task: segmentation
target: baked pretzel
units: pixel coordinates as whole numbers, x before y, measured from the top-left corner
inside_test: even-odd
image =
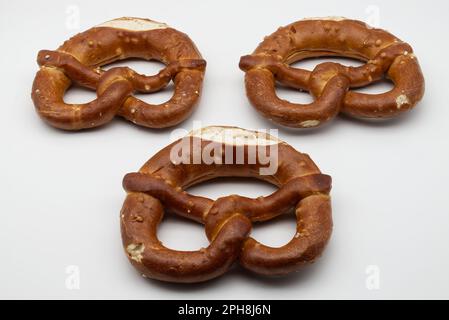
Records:
[[[54,127],[69,130],[76,130],[97,127],[109,122],[117,114],[136,124],[153,128],[162,128],[176,125],[190,115],[199,99],[206,63],[189,37],[163,23],[137,18],[119,18],[102,24],[74,36],[55,51],[43,50],[38,53],[37,61],[40,67],[33,84],[32,97],[37,111],[42,118]],[[101,67],[112,62],[128,58],[154,59],[162,62],[167,66],[157,74],[150,76],[139,74],[127,67],[116,67],[105,71]],[[63,99],[65,92],[73,83],[96,91],[97,99],[85,104],[66,104]],[[158,91],[165,87],[173,79],[175,87],[173,97],[167,102],[157,105],[148,104],[132,96],[133,92],[149,93]]]
[[[322,252],[331,235],[332,225],[330,196],[331,177],[323,174],[306,154],[300,153],[286,143],[266,134],[228,127],[208,127],[196,131],[164,148],[155,155],[136,173],[128,173],[122,182],[127,194],[121,213],[121,229],[123,245],[130,262],[146,277],[165,281],[190,283],[209,280],[224,274],[237,259],[246,269],[265,275],[280,275],[295,271],[305,264],[313,262]],[[205,229],[210,245],[197,251],[178,251],[167,248],[157,239],[157,229],[165,210],[205,225]],[[218,177],[250,177],[266,181],[280,188],[269,196],[253,199],[237,195],[232,195],[213,200],[203,197],[191,195],[185,191],[187,187]],[[297,233],[289,243],[279,248],[265,246],[249,236],[253,222],[267,221],[290,211],[295,210],[297,221]],[[260,174],[267,162],[261,158],[263,153],[274,157],[276,166],[271,174]],[[185,161],[173,160],[172,154],[177,154],[181,141],[188,146]],[[195,159],[196,155],[212,154],[215,160],[211,163],[200,157]],[[243,155],[244,161],[237,161],[238,154]],[[229,136],[222,140],[224,132],[230,132]],[[197,153],[192,149],[197,145]]]
[[[251,103],[264,117],[285,126],[305,128],[318,126],[332,119],[340,112],[359,118],[390,118],[409,110],[414,107],[424,94],[424,80],[417,60],[410,46],[384,30],[372,28],[360,21],[329,17],[305,19],[280,28],[264,40],[251,55],[243,56],[240,61],[240,68],[246,72],[245,81],[247,95]],[[338,56],[358,59],[367,63],[358,67],[350,67],[330,62],[319,64],[312,72],[302,69],[292,67],[288,65],[309,57]],[[314,102],[309,104],[296,104],[278,98],[275,92],[275,81],[289,87],[307,91],[315,98]],[[382,79],[386,75],[395,85],[391,91],[381,94],[365,94],[347,90],[351,88],[362,87]]]

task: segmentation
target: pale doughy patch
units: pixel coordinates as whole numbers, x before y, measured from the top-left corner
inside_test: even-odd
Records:
[[[166,24],[146,19],[135,18],[126,17],[120,18],[105,22],[96,27],[109,27],[119,29],[123,29],[131,31],[146,31],[158,29],[164,29],[170,27]]]
[[[400,94],[402,95],[399,95],[396,99],[397,108],[400,109],[402,106],[410,103],[408,97],[404,94]]]
[[[227,144],[236,145],[272,145],[281,143],[282,141],[275,137],[267,133],[263,132],[252,131],[236,127],[218,126],[209,126],[204,128],[192,131],[188,135],[210,141]]]
[[[320,123],[320,121],[316,120],[307,120],[302,122],[301,121],[300,126],[306,128],[315,127],[319,125]]]
[[[131,243],[133,244],[129,244],[126,248],[127,253],[128,253],[130,258],[135,261],[140,263],[143,257],[143,255],[142,255],[145,249],[145,245],[143,244],[137,244]]]

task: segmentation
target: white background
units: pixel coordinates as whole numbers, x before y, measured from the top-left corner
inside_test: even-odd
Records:
[[[107,1],[1,1],[0,13],[1,73],[0,81],[2,114],[0,129],[1,152],[0,215],[0,298],[50,298],[243,299],[378,298],[449,298],[449,211],[448,207],[449,153],[448,59],[449,3],[445,1],[222,1]],[[178,127],[190,130],[195,119],[205,125],[234,125],[251,129],[278,128],[260,116],[249,104],[245,96],[242,73],[238,68],[239,56],[251,53],[261,40],[281,26],[308,16],[336,16],[350,17],[379,25],[412,45],[421,64],[426,81],[426,94],[419,106],[403,118],[384,122],[366,122],[340,117],[322,129],[303,131],[280,128],[279,136],[299,150],[308,153],[325,173],[332,175],[334,232],[325,254],[317,263],[296,274],[282,278],[261,278],[236,267],[223,277],[207,283],[192,285],[169,284],[143,279],[129,263],[122,249],[119,228],[119,212],[125,195],[120,183],[125,173],[135,171],[157,151],[168,144],[171,130],[148,130],[119,119],[100,129],[73,133],[52,129],[36,116],[30,96],[32,81],[38,68],[35,59],[39,49],[54,49],[71,36],[102,22],[121,16],[139,16],[165,22],[189,35],[195,42],[208,63],[202,100],[194,115]],[[160,228],[160,237],[167,246],[179,249],[195,249],[208,244],[202,227],[179,218],[167,218]],[[190,192],[214,198],[232,193],[254,197],[271,193],[274,187],[249,180],[213,182],[193,188]],[[287,217],[274,222],[257,226],[252,234],[265,244],[278,246],[287,242],[295,233],[294,217]],[[95,97],[93,93],[74,88],[65,99],[70,102],[85,102]],[[65,286],[71,264],[80,269],[80,289]],[[311,100],[306,94],[283,89],[278,91],[280,96],[298,102]],[[162,66],[155,63],[131,62],[137,71],[153,74]],[[160,102],[172,95],[168,92],[145,96],[146,101]],[[379,288],[368,287],[373,271],[379,271]],[[387,84],[371,87],[364,92],[380,92],[389,89]],[[312,68],[318,62],[312,61],[297,66]]]

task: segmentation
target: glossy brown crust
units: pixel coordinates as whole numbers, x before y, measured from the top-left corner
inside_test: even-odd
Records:
[[[247,95],[252,105],[265,117],[277,123],[292,127],[316,127],[332,119],[340,112],[356,117],[365,118],[391,118],[411,109],[420,101],[424,93],[424,79],[416,57],[409,45],[384,30],[371,28],[364,23],[356,20],[323,18],[321,19],[302,20],[280,28],[264,40],[251,55],[243,56],[240,61],[240,68],[246,72],[245,81]],[[323,56],[336,56],[356,58],[367,63],[358,67],[349,67],[336,63],[321,63],[312,71],[290,67],[289,64],[308,58]],[[313,103],[304,105],[288,102],[277,97],[275,90],[275,81],[284,85],[309,92],[316,99]],[[391,91],[381,94],[365,94],[347,90],[351,88],[362,87],[386,77],[392,80],[394,87]]]
[[[330,176],[322,174],[309,157],[283,142],[276,143],[278,156],[277,171],[271,175],[261,175],[259,169],[264,166],[258,156],[254,164],[225,164],[225,150],[230,147],[236,156],[238,147],[248,160],[249,145],[235,145],[220,142],[222,164],[192,163],[194,155],[190,156],[190,163],[173,164],[170,158],[170,151],[181,141],[177,141],[163,149],[150,159],[138,172],[127,174],[123,181],[123,185],[128,194],[121,212],[121,228],[123,245],[130,261],[144,277],[173,282],[196,282],[205,281],[223,275],[237,259],[246,268],[256,273],[268,275],[280,275],[295,271],[305,264],[310,263],[320,256],[331,235],[332,226],[330,196],[331,180]],[[167,248],[157,239],[157,229],[165,210],[205,225],[205,229],[210,245],[197,251],[178,251]],[[263,180],[278,186],[278,190],[269,196],[253,199],[236,195],[232,195],[213,200],[207,198],[188,194],[185,189],[195,184],[218,177],[250,177]],[[294,209],[297,220],[297,233],[289,243],[279,248],[272,248],[259,243],[249,236],[253,222],[270,220],[282,214],[290,213]],[[211,144],[211,140],[193,135],[187,138],[190,143],[201,147],[201,152]],[[274,151],[267,147],[256,146],[268,154]]]
[[[71,38],[55,51],[43,50],[39,52],[37,60],[40,67],[33,84],[32,97],[37,111],[42,118],[54,127],[69,130],[76,130],[97,127],[109,122],[116,114],[138,125],[154,128],[162,128],[175,125],[187,118],[191,113],[199,100],[206,63],[193,43],[188,36],[172,28],[166,27],[148,30],[132,30],[108,26],[94,27]],[[160,61],[167,66],[157,74],[152,76],[141,75],[126,67],[116,67],[105,71],[101,67],[112,62],[128,58],[137,58]],[[74,83],[97,91],[97,99],[85,104],[66,104],[63,99],[65,91]],[[163,89],[172,79],[174,83],[175,91],[170,101],[157,105],[151,105],[132,96],[133,92],[150,93]],[[134,18],[121,18],[115,20],[124,21],[154,23],[150,20]]]

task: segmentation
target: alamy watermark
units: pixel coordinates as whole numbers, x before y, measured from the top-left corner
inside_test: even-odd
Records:
[[[80,28],[80,8],[78,5],[72,4],[73,5],[68,5],[65,10],[66,17],[65,22],[65,27],[69,30],[79,30]]]
[[[172,141],[179,141],[172,146],[170,154],[170,160],[174,164],[239,165],[255,165],[259,170],[259,175],[271,175],[275,174],[278,168],[278,146],[279,142],[277,129],[263,129],[256,131],[250,131],[233,127],[208,127],[202,128],[199,121],[195,121],[193,130],[189,133],[186,129],[177,129],[173,131],[170,137]]]
[[[366,16],[365,22],[372,27],[379,28],[381,23],[380,20],[380,7],[377,5],[373,5],[375,4],[367,6],[365,10]]]
[[[80,270],[79,266],[75,265],[70,265],[65,268],[65,272],[67,275],[65,281],[65,285],[68,290],[79,290],[80,288]]]
[[[365,270],[365,272],[367,276],[365,280],[365,285],[368,290],[379,290],[380,288],[380,270],[379,266],[375,265],[368,265]]]

